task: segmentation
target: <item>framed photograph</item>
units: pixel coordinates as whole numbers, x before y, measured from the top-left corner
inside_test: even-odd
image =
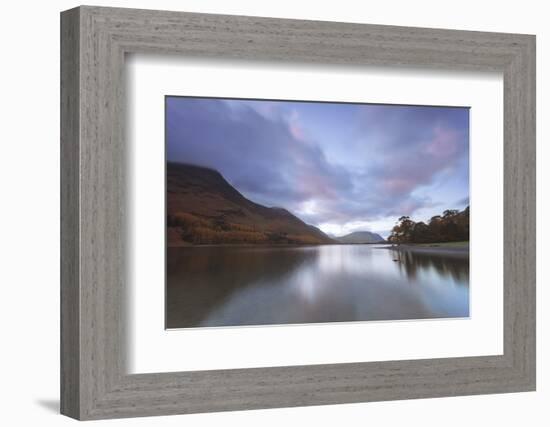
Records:
[[[477,32],[82,6],[61,13],[61,250],[61,412],[81,420],[313,405],[535,390],[535,36]]]
[[[469,108],[428,106],[187,97],[166,96],[166,156],[166,328],[213,327],[469,317]],[[429,220],[415,222],[408,216],[413,213]],[[440,213],[441,206],[452,207]]]

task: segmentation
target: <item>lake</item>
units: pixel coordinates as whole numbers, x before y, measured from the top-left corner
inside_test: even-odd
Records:
[[[469,317],[469,257],[452,254],[431,254],[396,251],[376,245],[323,245],[319,246],[204,246],[169,247],[167,253],[166,328],[177,328],[283,324],[300,324],[318,322],[341,322]]]

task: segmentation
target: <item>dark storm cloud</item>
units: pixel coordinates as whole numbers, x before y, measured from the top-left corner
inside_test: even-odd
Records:
[[[232,185],[252,200],[270,206],[282,206],[297,214],[306,221],[315,224],[360,221],[392,216],[409,215],[418,209],[438,205],[437,197],[418,193],[418,189],[435,184],[440,176],[453,173],[463,179],[468,176],[468,109],[369,105],[342,105],[327,113],[320,107],[315,115],[302,120],[301,113],[307,113],[303,103],[265,103],[250,101],[231,101],[172,97],[167,99],[167,160],[203,165],[220,171]],[[331,128],[338,135],[339,127],[353,130],[350,141],[316,140],[308,136],[307,128]],[[329,158],[327,144],[342,144],[341,152],[332,150]]]
[[[284,206],[315,197],[327,199],[336,197],[351,185],[347,171],[343,168],[330,165],[318,145],[296,139],[284,117],[267,118],[248,106],[231,107],[228,103],[219,100],[183,99],[168,99],[167,122],[168,160],[193,163],[217,169],[239,190],[255,197],[270,205]]]

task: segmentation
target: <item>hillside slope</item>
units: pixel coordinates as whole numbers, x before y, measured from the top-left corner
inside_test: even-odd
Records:
[[[283,208],[269,208],[248,200],[226,181],[220,173],[214,170],[198,166],[185,164],[167,163],[167,234],[168,246],[178,246],[192,244],[321,244],[336,243],[317,228],[307,224]]]
[[[352,244],[378,243],[384,242],[384,238],[378,234],[366,231],[357,231],[359,232],[354,232],[347,235],[335,238],[335,239],[341,243]]]

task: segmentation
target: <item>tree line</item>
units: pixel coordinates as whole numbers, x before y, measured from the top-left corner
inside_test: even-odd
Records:
[[[433,243],[446,242],[469,241],[469,206],[462,211],[456,210],[446,210],[440,215],[433,216],[427,224],[421,221],[417,222],[411,220],[409,216],[403,216],[398,219],[398,223],[393,228],[391,234],[388,239],[389,242],[398,244],[405,243]]]

